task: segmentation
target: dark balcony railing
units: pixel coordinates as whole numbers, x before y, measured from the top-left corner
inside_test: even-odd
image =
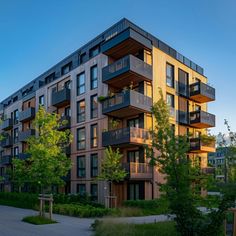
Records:
[[[207,174],[215,174],[215,168],[213,167],[206,167],[201,169],[202,171],[202,173]]]
[[[191,138],[190,141],[190,152],[200,152],[198,153],[204,152],[208,153],[209,152],[215,152],[215,143],[214,139],[213,141],[208,140],[210,141],[205,141],[199,137],[197,138]]]
[[[190,125],[197,128],[207,128],[214,127],[215,125],[215,115],[209,113],[204,111],[199,110],[199,111],[190,112],[189,121],[190,121]]]
[[[103,114],[110,115],[118,117],[123,117],[129,115],[127,114],[134,115],[145,112],[150,112],[151,110],[152,102],[152,98],[149,97],[135,91],[131,90],[127,90],[127,91],[117,94],[115,96],[108,98],[102,102],[102,110]]]
[[[10,165],[12,161],[12,155],[3,155],[0,159],[0,164],[3,165]]]
[[[190,85],[190,98],[195,101],[201,103],[213,101],[215,100],[215,89],[212,87],[206,84],[199,81],[195,83]]]
[[[11,136],[9,135],[8,135],[4,137],[3,138],[1,142],[1,146],[4,148],[7,148],[12,146],[13,145],[13,141]]]
[[[52,93],[52,106],[60,107],[70,103],[71,95],[70,89],[69,88],[65,88],[59,91],[53,92]]]
[[[136,57],[132,55],[128,55],[103,68],[102,71],[102,81],[110,84],[115,83],[117,88],[118,87],[125,87],[123,86],[128,85],[134,80],[138,82],[144,80],[152,81],[152,66],[148,64]]]
[[[8,130],[12,128],[13,126],[13,121],[10,117],[9,119],[7,119],[3,121],[1,126],[2,130]]]
[[[59,130],[61,130],[70,129],[71,123],[71,117],[69,116],[62,116],[61,119],[62,124],[60,125]]]
[[[128,163],[123,163],[123,166],[126,171],[128,174],[128,178],[130,179],[139,180],[148,179],[152,179],[153,175],[153,167],[146,163],[141,163],[132,162]]]
[[[107,146],[126,145],[133,144],[138,145],[151,144],[151,135],[149,131],[141,128],[131,127],[126,127],[128,128],[123,128],[115,130],[104,132],[102,134],[102,144],[105,148]]]
[[[30,129],[25,131],[19,132],[19,142],[26,142],[28,138],[35,135],[35,130],[34,129]]]
[[[19,153],[18,158],[21,160],[25,160],[29,158],[30,156],[30,154],[28,153]]]
[[[180,124],[188,125],[189,123],[189,116],[187,111],[184,111],[178,110],[177,115],[177,119]]]
[[[30,108],[27,109],[19,113],[19,121],[22,122],[30,120],[34,118],[35,116],[35,108],[30,107]]]

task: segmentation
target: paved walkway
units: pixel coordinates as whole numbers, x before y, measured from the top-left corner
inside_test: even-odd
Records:
[[[36,215],[37,213],[36,211],[16,208],[4,206],[0,206],[0,235],[3,236],[65,236],[72,235],[89,236],[93,234],[89,227],[94,221],[94,219],[78,218],[66,216],[58,215],[54,214],[53,217],[59,223],[55,224],[45,225],[34,225],[27,223],[21,221],[23,217],[31,215]]]

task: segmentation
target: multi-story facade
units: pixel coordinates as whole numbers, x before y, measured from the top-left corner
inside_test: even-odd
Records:
[[[56,112],[69,121],[67,127],[61,128],[70,128],[74,138],[70,148],[66,151],[73,164],[67,183],[66,191],[73,193],[87,193],[100,202],[104,202],[104,196],[108,195],[106,183],[96,181],[105,147],[118,147],[123,155],[122,163],[128,174],[127,178],[119,184],[115,184],[113,189],[119,203],[126,199],[151,199],[159,196],[157,182],[162,181],[162,177],[155,168],[151,167],[145,154],[144,144],[151,144],[151,138],[148,131],[153,126],[153,120],[150,109],[153,103],[159,99],[159,91],[160,87],[170,107],[170,121],[174,128],[176,134],[193,133],[190,142],[189,158],[197,158],[202,168],[207,167],[207,153],[214,151],[214,144],[205,144],[201,139],[201,135],[206,133],[206,128],[215,127],[215,116],[207,112],[207,102],[215,101],[215,89],[207,85],[207,81],[202,68],[163,42],[132,23],[125,18],[117,23],[43,74],[3,101],[1,103],[0,111],[4,119],[1,129],[6,138],[1,145],[1,174],[4,175],[6,169],[11,163],[11,157],[28,158],[24,153],[27,149],[26,138],[36,133],[32,128],[32,122],[40,103],[50,112]],[[11,185],[6,179],[1,185],[1,189],[10,190]]]

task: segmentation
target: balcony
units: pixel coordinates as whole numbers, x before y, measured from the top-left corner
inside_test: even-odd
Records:
[[[12,129],[13,125],[13,120],[9,118],[9,119],[4,120],[1,126],[1,129],[4,130],[8,130]]]
[[[30,137],[35,135],[35,130],[33,129],[28,129],[28,130],[20,132],[19,133],[19,142],[26,142],[29,137],[30,139]]]
[[[215,168],[213,167],[206,167],[201,169],[203,174],[215,174]]]
[[[207,128],[214,127],[215,125],[215,115],[209,113],[204,111],[200,111],[200,110],[198,111],[190,112],[189,121],[190,121],[190,125],[195,128]]]
[[[117,59],[120,58],[125,55],[130,54],[134,54],[143,49],[150,50],[152,50],[152,46],[151,41],[143,36],[132,29],[129,28],[116,35],[112,35],[102,44],[101,49],[102,53]]]
[[[141,163],[131,162],[129,163],[123,163],[123,166],[128,174],[128,179],[133,180],[149,180],[153,178],[153,167],[146,163]]]
[[[29,158],[30,158],[30,154],[26,153],[19,153],[18,158],[21,160],[25,160]]]
[[[12,155],[3,155],[0,159],[0,164],[3,165],[10,165],[12,161]]]
[[[61,130],[70,129],[71,123],[71,117],[69,116],[62,116],[60,120],[62,123],[58,129],[59,130]]]
[[[193,153],[206,153],[215,152],[215,141],[211,141],[205,142],[199,137],[200,138],[191,138],[190,141],[190,152]]]
[[[196,83],[190,85],[190,99],[196,102],[203,103],[213,101],[215,100],[215,89],[212,87],[204,83],[200,82],[196,82]]]
[[[13,145],[13,141],[11,136],[9,135],[5,136],[7,137],[3,137],[3,141],[2,139],[1,144],[2,148],[8,148],[12,146]]]
[[[52,106],[59,107],[60,107],[70,104],[70,99],[71,99],[70,95],[71,95],[70,89],[66,88],[63,89],[59,91],[53,92],[52,93]]]
[[[35,108],[34,108],[31,107],[27,109],[21,112],[20,111],[19,117],[19,121],[22,122],[28,121],[34,118],[35,116]]]
[[[124,88],[125,86],[129,86],[132,82],[138,83],[142,81],[152,81],[152,66],[132,55],[128,55],[107,66],[102,69],[102,81],[117,88]]]
[[[125,127],[127,128],[123,128],[115,130],[104,132],[102,134],[102,146],[106,147],[109,146],[125,146],[140,145],[142,146],[146,144],[149,145],[151,144],[151,135],[149,131],[141,128],[131,127]]]
[[[126,116],[131,116],[136,115],[142,113],[150,113],[151,111],[152,102],[152,98],[149,97],[135,91],[131,90],[127,90],[127,91],[115,95],[115,96],[108,98],[102,102],[102,110],[103,114],[112,116],[122,118]]]

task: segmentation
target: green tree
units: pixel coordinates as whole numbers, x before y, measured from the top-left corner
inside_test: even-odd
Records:
[[[105,149],[105,155],[102,161],[101,166],[101,171],[98,177],[98,180],[103,180],[108,182],[109,184],[109,193],[111,197],[112,195],[112,187],[113,183],[123,181],[127,174],[121,164],[122,154],[120,154],[120,152],[118,148],[114,150],[109,146],[109,147]]]
[[[27,153],[31,156],[25,160],[20,160],[15,158],[13,161],[13,181],[17,183],[21,188],[26,182],[39,187],[42,194],[46,192],[46,191],[50,191],[52,186],[60,186],[64,185],[64,181],[62,179],[63,176],[66,176],[71,167],[71,161],[67,158],[64,150],[66,146],[70,144],[72,137],[69,130],[63,131],[59,131],[58,128],[65,123],[65,121],[61,122],[59,114],[51,114],[47,112],[43,107],[40,107],[36,115],[33,125],[36,131],[36,136],[32,136],[27,140],[28,148]]]

